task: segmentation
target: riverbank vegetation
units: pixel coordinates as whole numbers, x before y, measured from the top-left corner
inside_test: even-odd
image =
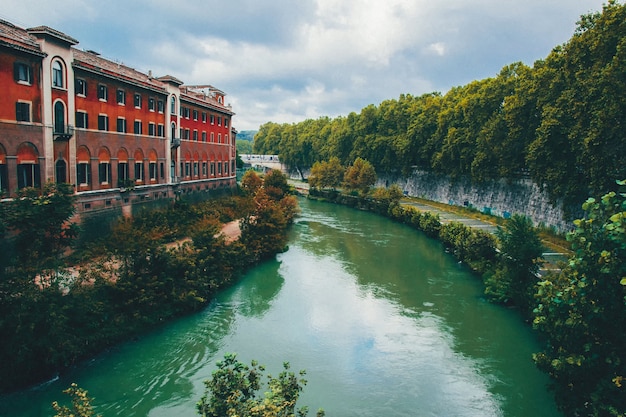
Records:
[[[223,198],[192,205],[180,199],[164,210],[140,213],[132,218],[119,219],[109,234],[98,241],[74,250],[73,254],[68,255],[72,243],[79,234],[79,227],[71,222],[74,210],[73,191],[69,185],[47,183],[42,194],[30,189],[21,190],[20,197],[0,204],[0,331],[3,341],[0,345],[0,391],[12,391],[51,377],[62,370],[119,342],[178,316],[203,308],[220,288],[230,285],[247,268],[285,249],[287,230],[297,211],[297,201],[290,193],[284,174],[274,170],[258,181],[258,187],[241,196]],[[220,231],[222,224],[240,219],[241,237],[229,243]],[[175,245],[165,245],[187,237]]]
[[[332,119],[327,117],[290,124],[267,123],[261,126],[254,142],[255,153],[280,155],[280,160],[294,171],[304,172],[318,163],[336,157],[342,165],[349,166],[359,157],[369,161],[380,175],[408,175],[416,169],[457,178],[468,178],[475,182],[528,176],[554,200],[577,210],[586,198],[617,190],[615,179],[626,178],[626,146],[624,123],[626,119],[626,6],[610,0],[600,12],[582,16],[572,37],[568,42],[555,48],[545,59],[538,61],[531,67],[519,62],[505,66],[496,76],[453,88],[445,94],[435,92],[418,96],[408,94],[363,108],[360,112]]]
[[[302,391],[307,382],[304,378],[306,372],[302,369],[297,376],[291,369],[288,362],[283,363],[284,370],[276,377],[267,374],[267,391],[261,396],[260,392],[264,386],[262,381],[265,367],[252,360],[250,367],[236,359],[236,354],[225,354],[224,359],[216,364],[217,368],[212,374],[211,378],[205,381],[205,393],[196,405],[198,416],[207,417],[241,416],[246,417],[304,417],[308,415],[308,406],[297,407],[297,402]],[[71,398],[71,405],[61,405],[56,401],[51,405],[56,413],[54,417],[94,417],[95,412],[92,404],[93,400],[84,389],[80,388],[77,384],[73,384],[62,392]],[[325,413],[322,408],[316,412],[316,417],[323,417]]]
[[[518,308],[523,318],[532,324],[541,336],[542,349],[533,356],[540,369],[550,375],[558,406],[567,415],[626,416],[626,341],[622,330],[626,327],[626,193],[610,192],[598,199],[590,198],[583,205],[585,218],[574,222],[576,229],[566,237],[572,244],[573,254],[558,272],[549,272],[543,276],[539,274],[543,244],[536,229],[528,218],[522,215],[513,215],[493,234],[474,229],[457,222],[442,223],[438,216],[400,203],[402,191],[395,185],[385,189],[362,190],[358,193],[336,191],[337,184],[326,184],[326,189],[311,187],[308,196],[378,213],[410,226],[442,242],[449,251],[466,264],[483,280],[486,296],[494,302]],[[328,167],[336,171],[336,164],[321,164],[317,167]],[[626,181],[616,181],[616,187],[626,187]],[[316,172],[317,179],[324,174]]]

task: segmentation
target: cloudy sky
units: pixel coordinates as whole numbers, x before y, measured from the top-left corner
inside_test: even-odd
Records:
[[[226,92],[236,114],[233,125],[239,130],[255,130],[266,122],[290,123],[323,116],[337,117],[406,93],[417,95],[434,91],[446,92],[449,88],[496,75],[503,66],[518,61],[531,65],[538,59],[545,58],[553,47],[566,42],[572,35],[580,15],[601,10],[602,0],[108,0],[3,0],[0,17],[22,27],[47,25],[80,40],[79,48],[98,51],[105,57],[158,76],[170,74],[189,84],[210,84]]]

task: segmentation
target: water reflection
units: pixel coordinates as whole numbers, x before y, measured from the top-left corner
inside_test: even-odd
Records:
[[[280,372],[283,361],[290,361],[294,369],[306,369],[308,382],[301,404],[325,408],[328,416],[559,416],[545,387],[546,378],[536,370],[529,357],[535,347],[529,328],[522,326],[515,313],[486,303],[481,298],[481,285],[465,269],[441,250],[440,245],[403,226],[369,214],[337,206],[301,200],[302,214],[292,230],[289,250],[252,271],[230,290],[223,292],[204,312],[178,321],[133,342],[124,345],[40,390],[26,392],[0,400],[0,416],[50,416],[50,402],[61,397],[60,391],[75,380],[96,398],[97,412],[107,416],[195,416],[195,404],[204,390],[203,384],[225,352],[237,352],[242,361],[257,359],[273,374]]]

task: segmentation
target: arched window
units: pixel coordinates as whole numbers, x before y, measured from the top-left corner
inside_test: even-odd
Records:
[[[63,88],[64,86],[63,67],[60,61],[59,60],[55,60],[52,64],[52,86],[54,87]]]
[[[170,111],[171,115],[175,115],[176,113],[176,98],[177,97],[173,96],[171,98],[171,106]]]
[[[84,146],[80,146],[77,150],[76,159],[76,167],[77,183],[79,187],[89,187],[91,184],[91,167],[90,163],[91,159],[91,155],[88,148]]]
[[[102,185],[107,185],[111,184],[112,180],[111,172],[110,153],[106,147],[101,147],[98,153],[98,169],[99,183]]]
[[[8,174],[6,160],[6,152],[3,146],[0,143],[0,198],[4,194],[8,194]]]
[[[128,152],[123,148],[119,150],[117,155],[118,159],[118,187],[126,187],[129,180],[128,157]]]
[[[134,154],[135,165],[134,169],[135,177],[135,183],[144,183],[144,157],[143,153],[141,149],[137,149]]]
[[[176,125],[175,123],[171,123],[171,138],[173,139],[177,137],[176,134]]]
[[[67,181],[67,165],[65,161],[66,160],[60,159],[55,163],[55,170],[56,182],[57,184],[66,183]]]
[[[60,134],[65,133],[65,107],[63,101],[56,101],[54,105],[54,133],[58,133]]]
[[[40,176],[39,155],[37,150],[33,144],[25,142],[18,147],[17,154],[17,164],[18,184],[18,188],[31,187],[40,187]]]

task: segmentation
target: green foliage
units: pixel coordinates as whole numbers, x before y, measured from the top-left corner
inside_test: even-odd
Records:
[[[259,175],[253,170],[247,170],[244,174],[241,180],[241,188],[246,195],[254,195],[257,191],[262,185],[263,181]]]
[[[576,31],[567,43],[554,49],[546,58],[529,67],[519,62],[504,66],[496,76],[451,89],[444,95],[436,92],[419,96],[404,94],[395,99],[364,107],[360,112],[332,119],[324,117],[295,124],[266,123],[255,136],[255,150],[260,153],[279,154],[289,168],[300,171],[335,157],[345,166],[359,158],[370,161],[377,173],[392,175],[412,173],[415,169],[434,171],[453,178],[465,177],[475,182],[529,177],[556,202],[563,202],[566,209],[590,196],[616,190],[613,179],[626,177],[626,143],[622,121],[626,119],[626,29],[626,6],[610,0],[601,12],[582,16]],[[314,186],[327,187],[318,183],[319,172],[312,172]]]
[[[309,185],[312,187],[324,189],[325,188],[329,188],[334,190],[341,186],[345,172],[345,168],[341,164],[339,158],[335,156],[330,158],[328,161],[316,162],[313,165],[309,179]]]
[[[545,348],[534,356],[538,366],[553,378],[555,391],[559,403],[567,415],[626,416],[626,342],[622,331],[626,325],[626,194],[611,192],[598,199],[590,198],[584,204],[585,218],[575,222],[576,228],[568,237],[572,244],[574,255],[560,273],[549,276],[538,284],[534,325],[547,339]],[[626,183],[621,181],[617,184],[623,187]]]
[[[72,404],[71,408],[66,406],[60,406],[56,401],[51,405],[56,413],[54,417],[94,417],[94,412],[91,403],[93,399],[89,397],[87,391],[79,387],[73,382],[70,387],[62,392],[70,396]]]
[[[367,194],[371,186],[375,184],[377,178],[375,170],[369,161],[363,159],[358,157],[351,166],[346,169],[344,176],[344,187],[349,190],[359,191],[363,195]]]
[[[308,409],[304,407],[296,409],[296,404],[300,394],[307,382],[302,378],[306,373],[301,370],[298,377],[291,371],[288,361],[283,364],[284,369],[277,378],[268,375],[268,390],[263,397],[259,393],[262,386],[262,379],[265,368],[254,361],[248,366],[237,360],[235,354],[225,354],[223,361],[216,362],[218,369],[214,371],[210,380],[205,381],[205,393],[197,405],[197,412],[204,417],[243,416],[273,417],[304,416],[308,415]],[[317,414],[318,417],[324,416],[324,412],[320,410]]]
[[[31,272],[43,269],[53,269],[57,267],[59,255],[68,248],[78,232],[78,228],[70,220],[75,211],[73,190],[71,185],[48,182],[44,185],[43,190],[28,187],[19,190],[17,197],[3,204],[5,217],[4,222],[6,227],[11,234],[14,247],[14,257],[13,261],[20,269],[27,270]]]
[[[163,210],[141,212],[131,219],[120,219],[95,250],[87,250],[70,258],[61,256],[69,239],[67,219],[74,207],[65,203],[71,194],[54,195],[59,190],[55,189],[43,197],[37,194],[0,205],[2,220],[8,231],[2,236],[2,247],[12,249],[14,235],[18,242],[30,235],[38,257],[23,265],[15,252],[7,249],[0,272],[0,332],[4,336],[0,348],[0,391],[19,388],[44,379],[132,335],[142,332],[171,318],[200,309],[210,301],[216,291],[232,283],[245,269],[263,257],[268,257],[285,247],[287,227],[297,210],[295,198],[287,194],[278,200],[270,198],[263,189],[263,199],[232,197],[191,205],[182,200]],[[219,233],[222,223],[252,215],[257,217],[258,233],[248,233],[244,241],[227,242]],[[169,249],[164,245],[182,237],[188,237],[192,240],[175,245]],[[278,178],[272,188],[282,194],[282,182]],[[79,260],[78,268],[69,269],[68,262]],[[48,232],[38,237],[29,227]],[[279,226],[266,233],[277,218]],[[268,202],[257,206],[262,199]]]
[[[521,308],[523,314],[530,314],[538,273],[541,263],[541,258],[544,248],[537,231],[534,227],[531,219],[523,215],[515,214],[507,222],[503,228],[499,227],[496,235],[499,241],[500,261],[495,273],[486,280],[486,294],[495,301],[505,303],[511,303]]]

